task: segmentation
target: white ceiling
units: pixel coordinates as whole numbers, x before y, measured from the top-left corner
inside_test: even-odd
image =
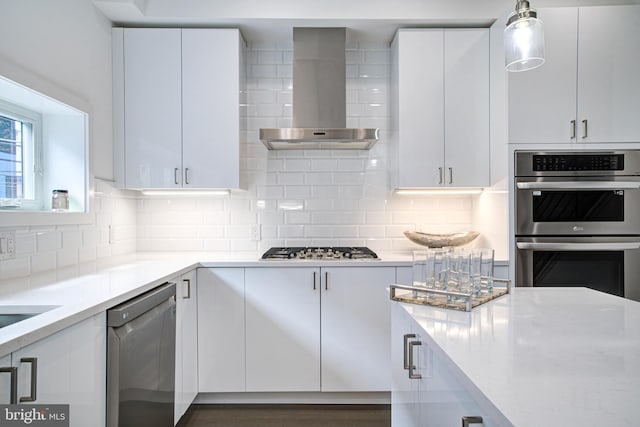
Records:
[[[93,0],[94,4],[115,24],[130,26],[188,26],[211,27],[239,27],[247,40],[291,41],[291,29],[295,26],[339,26],[348,28],[347,37],[349,41],[390,41],[396,29],[401,27],[490,26],[497,18],[510,12],[515,7],[515,0]],[[626,4],[640,4],[640,0],[530,0],[532,8]]]

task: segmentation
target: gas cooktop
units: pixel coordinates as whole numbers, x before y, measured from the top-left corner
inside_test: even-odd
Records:
[[[266,251],[262,256],[262,260],[303,260],[307,259],[320,260],[344,260],[367,259],[379,259],[376,253],[366,247],[273,247]]]

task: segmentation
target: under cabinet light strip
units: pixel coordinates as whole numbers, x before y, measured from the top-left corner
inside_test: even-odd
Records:
[[[228,190],[142,190],[142,194],[148,196],[186,196],[228,196],[231,192]]]
[[[398,195],[467,195],[480,194],[483,192],[483,188],[458,188],[454,189],[450,188],[439,189],[435,188],[431,189],[414,189],[409,188],[405,189],[397,189],[393,192]]]

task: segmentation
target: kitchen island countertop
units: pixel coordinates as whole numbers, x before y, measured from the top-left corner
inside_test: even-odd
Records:
[[[586,426],[637,426],[640,413],[640,303],[584,288],[515,288],[512,293],[475,308],[468,313],[434,307],[400,303],[425,333],[425,339],[435,353],[450,366],[479,403],[485,402],[484,409],[495,417],[498,425],[523,427]]]

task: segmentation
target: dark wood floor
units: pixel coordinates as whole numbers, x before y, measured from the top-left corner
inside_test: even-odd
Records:
[[[191,405],[188,411],[182,418],[177,427],[321,427],[389,427],[391,423],[391,414],[390,405],[283,405],[248,405]]]

